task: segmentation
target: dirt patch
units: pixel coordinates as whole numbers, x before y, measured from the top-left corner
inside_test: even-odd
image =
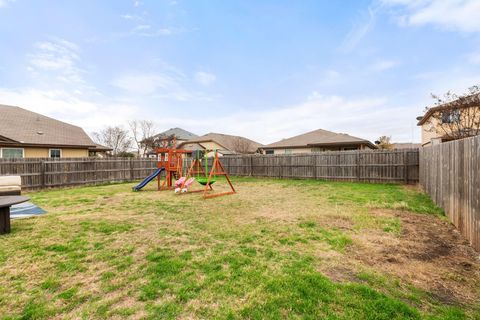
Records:
[[[401,235],[390,234],[376,230],[370,230],[354,235],[354,244],[350,252],[353,258],[377,269],[399,277],[404,280],[431,293],[433,297],[446,304],[460,304],[478,301],[480,294],[480,255],[471,248],[468,243],[448,221],[443,220],[436,216],[416,214],[409,212],[389,210],[375,210],[371,213],[378,215],[396,217],[401,220]]]

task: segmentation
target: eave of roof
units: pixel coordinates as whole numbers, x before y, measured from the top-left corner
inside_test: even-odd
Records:
[[[17,141],[7,142],[2,142],[4,141],[0,142],[0,145],[6,145],[16,147],[28,147],[47,148],[45,147],[61,148],[82,149],[86,149],[95,148],[95,145],[75,145],[55,144],[40,144],[26,143],[22,143]]]
[[[339,146],[344,145],[342,146],[361,145],[367,145],[373,148],[373,149],[377,149],[378,147],[369,141],[368,140],[365,140],[361,141],[342,142],[320,143],[316,143],[301,145],[297,145],[275,146],[264,146],[259,148],[264,149],[275,149],[296,148],[307,148],[311,147],[330,146]]]
[[[447,110],[457,108],[466,108],[471,107],[476,105],[480,105],[480,92],[479,94],[475,94],[455,100],[435,107],[429,108],[422,118],[418,121],[417,125],[419,126],[424,124],[435,112]]]
[[[218,142],[213,139],[201,139],[199,140],[193,139],[191,140],[185,141],[180,144],[179,147],[188,144],[198,144],[206,142],[213,142],[217,144],[226,150],[228,150],[228,148],[227,148]]]
[[[91,151],[112,151],[113,149],[109,147],[104,146],[97,144],[95,146],[87,148]]]

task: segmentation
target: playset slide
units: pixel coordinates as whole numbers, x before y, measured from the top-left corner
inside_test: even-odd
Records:
[[[160,168],[156,169],[154,172],[147,177],[140,183],[136,186],[132,188],[134,191],[138,191],[140,190],[151,181],[158,176],[161,172],[165,170],[164,166]]]

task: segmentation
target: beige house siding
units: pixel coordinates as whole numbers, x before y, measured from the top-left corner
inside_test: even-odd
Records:
[[[22,148],[24,151],[24,158],[49,158],[49,149],[61,149],[61,158],[67,158],[88,157],[89,155],[88,149],[64,148],[58,148],[36,147],[29,147],[7,146],[0,146],[0,148]]]
[[[435,142],[435,140],[437,140],[441,141],[441,139],[435,130],[430,130],[431,125],[429,124],[423,124],[422,126],[422,130],[421,134],[422,138],[422,146],[428,146]]]
[[[24,148],[24,157],[27,158],[44,158],[48,157],[49,148],[35,148],[27,147],[29,148]]]
[[[74,158],[87,157],[89,156],[89,152],[88,149],[71,149],[65,148],[67,149],[61,149],[62,151],[62,158]]]

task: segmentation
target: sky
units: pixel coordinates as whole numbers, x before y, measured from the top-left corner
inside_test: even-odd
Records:
[[[56,1],[0,0],[0,104],[15,105],[83,127],[88,134],[114,124],[126,127],[129,120],[153,120],[159,132],[174,127],[180,127],[200,135],[210,132],[241,135],[265,144],[320,128],[375,141],[381,135],[391,136],[394,142],[419,142],[421,133],[415,119],[432,103],[431,93],[442,94],[449,90],[462,94],[469,86],[480,84],[480,0],[373,0],[337,1],[305,0],[301,1],[265,0],[226,1],[222,0],[166,0]]]

